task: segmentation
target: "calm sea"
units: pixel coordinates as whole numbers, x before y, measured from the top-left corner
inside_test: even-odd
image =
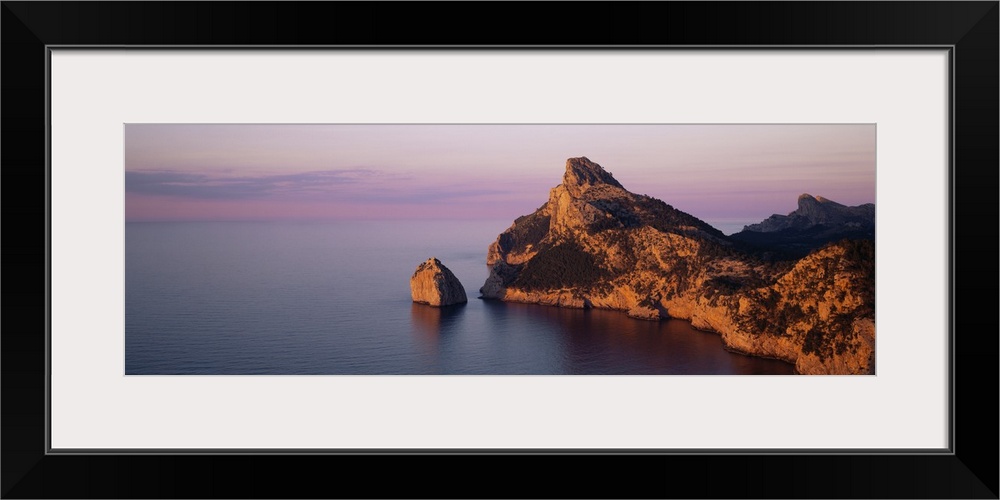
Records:
[[[478,290],[489,273],[485,264],[486,248],[511,221],[316,222],[126,223],[125,236],[125,374],[532,374],[791,374],[792,366],[784,362],[747,357],[725,351],[718,335],[696,330],[684,321],[646,322],[615,311],[579,310],[478,300]],[[417,265],[431,256],[439,258],[463,282],[470,300],[465,306],[438,308],[411,303],[408,281]]]

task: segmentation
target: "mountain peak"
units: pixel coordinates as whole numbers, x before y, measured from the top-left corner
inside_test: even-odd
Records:
[[[572,186],[589,186],[601,184],[605,184],[624,189],[622,185],[608,172],[598,164],[591,161],[585,157],[577,157],[567,159],[566,164],[566,171],[563,178],[563,182],[567,187]]]
[[[799,207],[801,207],[805,204],[816,203],[820,201],[817,198],[808,193],[804,193],[799,195],[797,201]]]
[[[859,228],[874,228],[875,219],[874,204],[868,204],[851,207],[820,196],[814,196],[804,192],[798,198],[798,208],[786,216],[775,214],[760,223],[745,226],[743,231],[760,232],[774,232],[792,229],[801,231],[806,230],[818,225],[837,227],[843,226],[852,230]]]
[[[820,204],[836,206],[843,206],[841,204],[828,199],[821,196],[813,196],[807,193],[804,193],[798,196],[798,204],[799,208],[810,205]]]

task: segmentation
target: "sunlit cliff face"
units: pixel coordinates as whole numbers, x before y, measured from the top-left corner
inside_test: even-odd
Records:
[[[616,309],[640,319],[682,318],[698,327],[719,332],[728,347],[750,354],[778,358],[794,363],[800,373],[874,373],[874,247],[872,242],[843,242],[822,248],[797,261],[768,261],[696,218],[658,200],[626,191],[605,169],[585,157],[567,159],[563,182],[550,191],[549,200],[532,214],[519,218],[488,249],[487,261],[492,271],[480,291],[487,298],[570,307]],[[805,203],[831,203],[810,197]]]

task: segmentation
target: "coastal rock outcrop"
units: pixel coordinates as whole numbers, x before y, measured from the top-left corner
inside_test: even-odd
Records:
[[[432,257],[418,265],[410,280],[411,295],[414,302],[427,304],[438,307],[464,303],[468,302],[464,287],[453,273],[436,258]]]
[[[747,354],[781,359],[794,364],[798,373],[874,373],[874,240],[847,240],[828,243],[800,258],[779,260],[728,237],[710,225],[655,198],[629,192],[600,166],[584,157],[567,159],[563,182],[551,190],[548,201],[531,214],[519,218],[489,246],[487,256],[490,274],[480,291],[483,298],[578,308],[616,309],[636,318],[652,320],[675,318],[691,321],[695,327],[719,333],[728,349]]]

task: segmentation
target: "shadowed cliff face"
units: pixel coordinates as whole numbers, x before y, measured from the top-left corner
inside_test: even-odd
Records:
[[[485,298],[569,307],[615,309],[637,318],[655,320],[672,317],[690,320],[695,326],[720,333],[727,347],[744,353],[781,359],[794,363],[799,373],[874,373],[874,245],[870,242],[843,241],[822,248],[797,261],[767,262],[702,221],[653,198],[629,192],[599,165],[583,157],[567,159],[563,182],[551,190],[548,201],[533,213],[519,218],[488,248],[487,261],[492,271],[480,291]]]
[[[875,204],[867,204],[851,207],[840,204],[822,197],[802,193],[797,200],[798,208],[787,215],[774,214],[760,223],[745,226],[742,231],[731,236],[731,239],[763,249],[785,252],[790,255],[800,257],[829,243],[845,239],[875,239]]]

